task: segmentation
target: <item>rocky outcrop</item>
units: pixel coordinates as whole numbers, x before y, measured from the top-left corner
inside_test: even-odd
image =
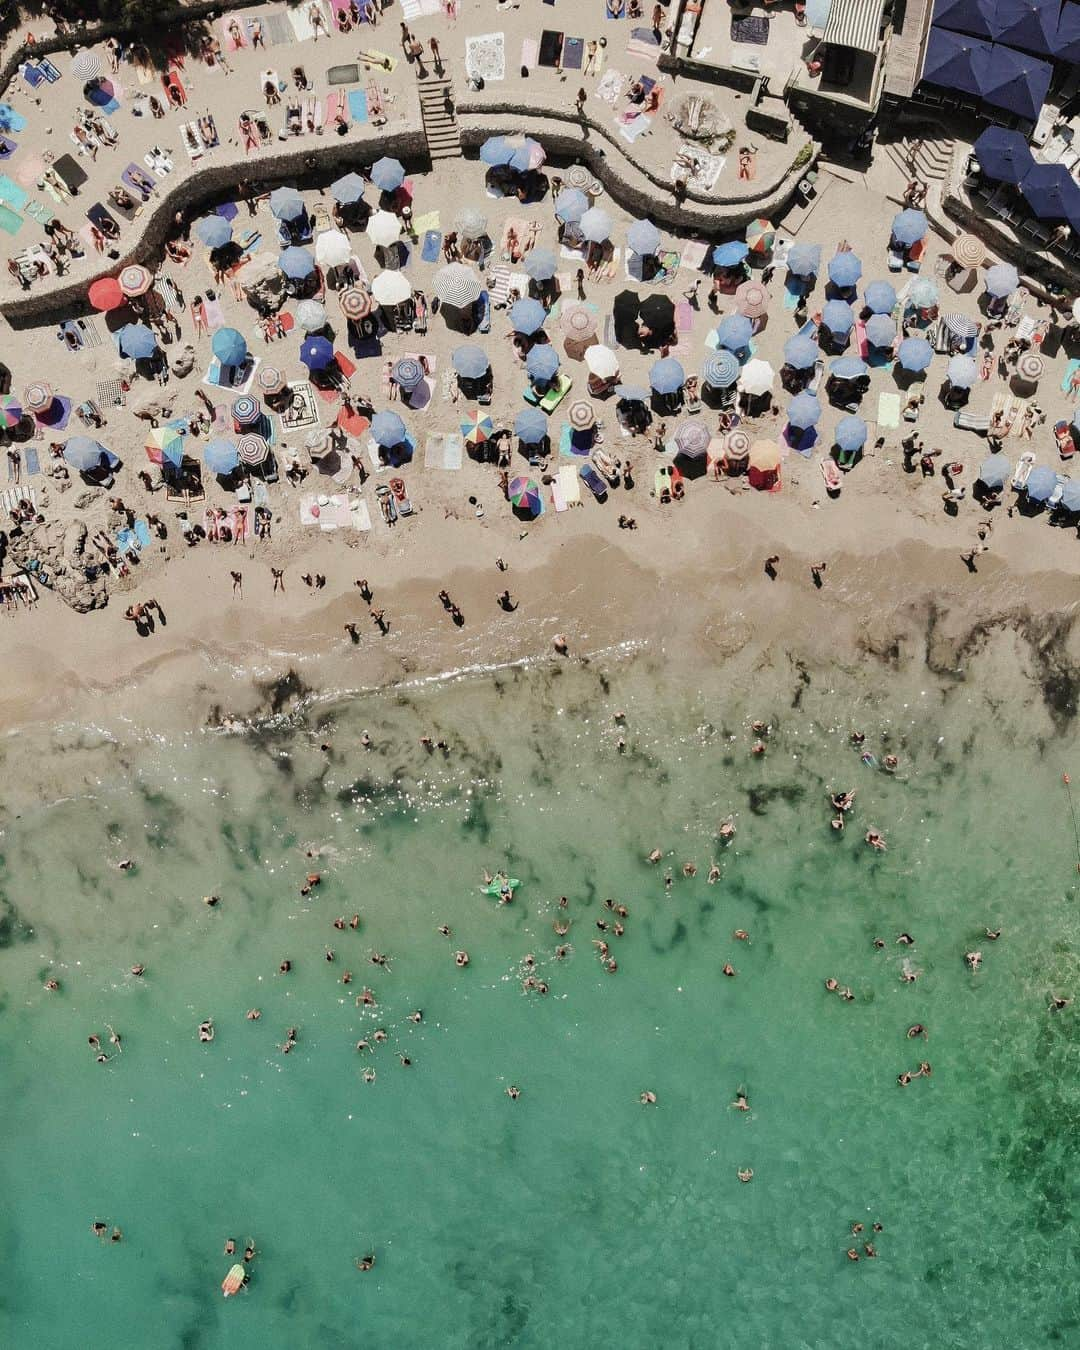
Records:
[[[195,363],[195,352],[192,345],[186,344],[173,359],[170,364],[170,368],[173,375],[179,378],[184,378],[193,371]]]
[[[65,527],[58,521],[36,521],[6,536],[6,554],[12,566],[29,569],[40,584],[50,589],[75,611],[84,613],[107,605],[108,594],[104,575],[97,570],[96,559],[87,549],[87,526],[79,520]],[[47,505],[45,492],[41,505]]]
[[[241,283],[245,296],[258,313],[268,315],[276,312],[286,299],[285,278],[272,254],[256,254],[249,266],[243,271]]]

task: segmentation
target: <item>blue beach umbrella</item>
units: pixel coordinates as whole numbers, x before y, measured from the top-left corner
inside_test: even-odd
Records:
[[[958,355],[950,359],[947,370],[947,379],[954,388],[969,389],[973,386],[978,375],[978,369],[974,360],[968,356]]]
[[[588,197],[579,189],[570,188],[561,190],[555,200],[554,207],[556,217],[564,223],[576,223],[580,221],[590,206]]]
[[[803,370],[812,368],[818,357],[818,349],[814,342],[807,336],[800,334],[796,334],[785,342],[783,351],[785,364],[795,370]]]
[[[862,448],[867,438],[867,427],[862,418],[849,415],[841,419],[837,425],[834,435],[835,444],[841,451],[850,453]]]
[[[793,245],[788,251],[787,266],[789,272],[797,276],[805,276],[816,275],[820,267],[820,259],[821,251],[820,246],[815,244],[802,243]]]
[[[825,303],[822,312],[822,325],[831,332],[837,334],[844,334],[850,331],[855,321],[855,316],[851,306],[842,300],[830,300]]]
[[[480,347],[474,344],[464,344],[454,349],[451,359],[453,368],[458,375],[468,379],[478,379],[489,369],[490,363],[486,352]]]
[[[1029,499],[1036,502],[1045,502],[1057,487],[1057,477],[1053,469],[1046,466],[1036,466],[1029,475],[1026,486],[1026,493]]]
[[[817,424],[822,410],[818,399],[809,393],[801,392],[792,399],[787,411],[787,422],[793,427],[800,430],[804,430]]]
[[[855,356],[848,355],[839,357],[832,361],[829,371],[830,377],[835,377],[842,380],[849,380],[861,378],[868,373],[868,365],[860,358]]]
[[[715,266],[722,267],[733,267],[742,262],[749,255],[749,247],[744,240],[732,240],[715,246],[712,255],[712,261]]]
[[[806,13],[806,19],[809,26],[818,29],[824,29],[829,17],[831,6],[831,0],[807,0]]]
[[[872,315],[865,325],[866,338],[872,346],[879,348],[886,348],[891,346],[895,340],[897,331],[895,322],[888,314],[883,313]]]
[[[219,215],[214,214],[202,218],[196,222],[195,229],[197,236],[204,245],[213,250],[224,246],[232,241],[232,227],[229,221]]]
[[[894,288],[889,282],[882,280],[877,280],[869,283],[864,290],[864,301],[873,314],[887,314],[891,313],[896,303],[896,293]]]
[[[117,333],[120,354],[132,359],[142,359],[150,357],[157,349],[157,339],[148,327],[140,323],[124,325]]]
[[[216,331],[212,341],[212,351],[222,366],[241,367],[249,354],[246,340],[240,332],[233,328],[225,327]]]
[[[649,219],[640,219],[633,222],[628,229],[627,242],[630,249],[638,255],[648,255],[655,254],[660,246],[661,236],[656,226]]]
[[[381,192],[395,192],[403,183],[405,179],[405,169],[397,159],[389,157],[382,157],[373,164],[370,174],[371,181]]]
[[[391,377],[396,384],[407,393],[418,387],[423,381],[425,377],[424,368],[416,358],[407,356],[398,359],[392,368]]]
[[[555,276],[558,270],[558,262],[553,252],[545,248],[539,248],[531,251],[526,257],[523,264],[524,269],[529,277],[533,280],[539,282],[550,280]]]
[[[580,217],[579,228],[584,238],[592,243],[602,243],[610,238],[613,227],[611,217],[604,211],[596,207],[592,207]]]
[[[300,348],[300,358],[309,370],[320,371],[332,364],[334,360],[334,350],[332,345],[326,338],[319,336],[305,338]]]
[[[929,278],[919,277],[912,282],[908,294],[908,302],[918,309],[930,309],[938,303],[938,290],[934,282]]]
[[[650,385],[654,392],[661,395],[673,394],[685,383],[685,374],[681,363],[673,357],[665,357],[655,362],[650,369],[649,376]]]
[[[539,344],[531,349],[526,358],[526,371],[531,380],[547,381],[553,378],[559,367],[560,362],[558,354],[550,344]]]
[[[909,208],[898,213],[893,220],[891,230],[892,237],[899,243],[905,247],[909,247],[926,236],[928,228],[928,222],[924,213],[920,210]]]
[[[927,340],[921,337],[909,337],[901,343],[897,353],[897,359],[900,365],[904,370],[914,373],[919,373],[925,371],[931,363],[933,355],[933,349]]]
[[[547,434],[548,426],[546,416],[537,408],[528,407],[519,412],[515,420],[514,427],[515,434],[523,443],[531,445],[538,444],[544,440]]]
[[[971,149],[985,175],[990,181],[1006,183],[1016,187],[1035,163],[1026,138],[1021,131],[1005,129],[997,126],[988,126],[980,135]]]
[[[68,438],[64,446],[63,455],[66,462],[81,472],[98,467],[107,453],[104,447],[97,441],[82,434]]]
[[[1059,505],[1063,510],[1073,513],[1080,513],[1080,480],[1071,479],[1066,481],[1063,487]]]
[[[650,391],[643,386],[621,383],[616,385],[615,390],[616,396],[622,401],[634,403],[648,403],[650,396]]]
[[[302,280],[313,274],[315,270],[315,260],[311,253],[302,247],[291,246],[280,252],[278,260],[278,266],[285,276],[293,280]]]
[[[209,469],[216,474],[227,475],[235,470],[239,462],[237,447],[230,441],[222,439],[215,439],[207,444],[204,451],[204,462]]]
[[[385,410],[375,414],[370,425],[370,433],[377,445],[384,448],[391,448],[404,442],[407,436],[407,431],[404,423],[399,415],[391,411]]]
[[[1011,472],[1011,465],[1007,455],[1000,453],[995,453],[985,459],[979,469],[978,480],[991,489],[998,489],[1004,486]]]
[[[492,167],[508,165],[515,152],[515,147],[508,142],[506,137],[501,135],[487,138],[480,147],[479,156],[482,162]]]
[[[270,195],[270,209],[275,218],[286,222],[300,219],[306,213],[303,199],[294,188],[282,187],[273,190]]]
[[[1008,296],[1019,287],[1019,278],[1017,270],[1013,265],[1005,263],[999,263],[989,268],[986,273],[984,280],[987,293],[994,298],[1003,298]]]
[[[510,310],[510,322],[514,331],[525,336],[531,336],[537,332],[543,327],[546,320],[546,312],[541,304],[537,300],[529,298],[516,300]]]
[[[702,378],[706,384],[714,388],[728,388],[736,382],[740,373],[740,363],[733,353],[727,350],[719,350],[713,355],[705,359],[702,369]]]
[[[362,199],[365,187],[365,183],[362,177],[354,172],[349,172],[330,184],[330,191],[335,201],[344,205],[356,203]]]
[[[860,259],[853,253],[847,251],[836,254],[829,262],[827,271],[829,280],[836,286],[843,289],[854,286],[862,275],[862,267]]]
[[[546,159],[546,153],[540,143],[526,136],[520,144],[515,146],[513,154],[509,162],[509,167],[519,173],[525,173],[540,167]]]
[[[740,314],[732,314],[723,318],[716,329],[717,338],[720,346],[730,351],[742,351],[749,345],[753,331],[751,320]]]

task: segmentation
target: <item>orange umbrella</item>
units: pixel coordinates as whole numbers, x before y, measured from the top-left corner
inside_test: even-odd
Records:
[[[94,308],[101,312],[110,311],[125,303],[126,298],[117,279],[113,277],[105,277],[93,282],[88,291],[88,297]]]
[[[761,472],[774,472],[780,467],[780,449],[778,443],[767,440],[759,440],[754,442],[750,448],[748,463],[749,467]]]

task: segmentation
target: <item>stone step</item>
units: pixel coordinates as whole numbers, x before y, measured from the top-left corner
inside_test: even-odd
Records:
[[[420,86],[419,93],[421,114],[429,153],[432,160],[461,157],[460,135],[454,111],[454,99],[451,79],[438,78],[426,81]]]

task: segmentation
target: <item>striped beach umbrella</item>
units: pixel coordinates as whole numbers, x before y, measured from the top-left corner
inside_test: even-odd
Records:
[[[699,419],[688,419],[680,424],[675,433],[674,440],[678,450],[685,455],[698,456],[703,455],[707,452],[711,437],[708,427]]]
[[[582,190],[573,187],[563,189],[554,200],[554,211],[557,219],[566,224],[579,222],[589,209],[589,199]]]
[[[30,412],[37,413],[43,411],[49,407],[53,400],[53,394],[50,386],[43,382],[35,382],[25,387],[23,394],[23,404],[25,409]]]
[[[956,313],[951,313],[942,316],[942,322],[947,331],[960,340],[969,341],[977,336],[978,326],[976,322],[964,315]]]
[[[286,386],[287,382],[283,373],[276,367],[269,365],[262,365],[256,376],[256,385],[262,394],[271,396],[281,392]]]
[[[456,374],[465,379],[477,379],[483,376],[490,367],[489,357],[483,348],[475,344],[463,344],[454,349],[451,356],[452,366]]]
[[[982,241],[974,235],[964,233],[958,235],[951,248],[952,257],[960,266],[970,269],[978,268],[985,261],[987,254],[986,248]]]
[[[593,172],[585,166],[580,164],[574,164],[568,168],[563,176],[564,184],[569,188],[576,189],[583,192],[587,192],[593,181]]]
[[[394,365],[391,372],[391,378],[398,386],[406,392],[410,392],[419,386],[425,378],[424,368],[416,358],[410,357],[402,357]]]
[[[261,415],[261,407],[257,399],[249,395],[241,395],[234,400],[231,407],[232,417],[237,426],[249,426],[258,421]]]
[[[144,444],[149,461],[159,465],[166,463],[179,467],[183,459],[183,436],[177,428],[165,425],[151,429]]]
[[[107,312],[117,308],[125,303],[125,297],[117,279],[113,277],[103,277],[92,283],[88,290],[88,298],[93,307],[100,312]]]
[[[0,398],[0,425],[7,429],[15,427],[21,420],[24,414],[22,405],[17,397],[9,394]]]
[[[586,431],[595,426],[595,413],[592,405],[587,399],[579,399],[572,402],[567,411],[567,418],[572,429],[576,431]]]
[[[410,283],[402,272],[387,270],[377,275],[371,285],[372,298],[380,305],[393,306],[406,302],[412,296],[412,288]]]
[[[209,442],[206,446],[203,455],[204,461],[209,470],[215,474],[224,475],[232,473],[237,467],[239,461],[236,447],[233,442],[223,439],[216,439]]]
[[[1042,358],[1034,352],[1027,352],[1018,359],[1017,366],[1017,374],[1024,380],[1030,383],[1036,383],[1041,377],[1044,369]]]
[[[95,79],[101,75],[104,67],[100,56],[92,50],[85,49],[78,52],[74,57],[71,64],[71,74],[85,83]]]
[[[750,438],[746,430],[736,428],[726,432],[722,439],[723,455],[728,461],[743,462],[748,458],[751,444]]]
[[[758,218],[747,224],[745,238],[750,251],[757,254],[767,254],[771,252],[775,241],[775,230],[771,222],[763,218]]]
[[[442,304],[456,309],[465,308],[478,300],[483,288],[478,275],[464,264],[455,262],[442,267],[433,277],[433,292]]]
[[[581,301],[563,305],[559,321],[562,331],[573,340],[582,341],[594,335],[598,326],[598,314]]]
[[[508,486],[508,497],[513,507],[533,515],[539,514],[542,505],[539,485],[534,480],[519,476],[511,480]]]
[[[601,344],[593,344],[584,351],[584,362],[590,373],[597,378],[607,380],[615,378],[618,374],[620,367],[618,355],[610,348]]]
[[[348,320],[355,321],[362,319],[371,313],[374,307],[373,299],[367,292],[357,287],[351,287],[338,293],[339,306],[342,312]]]
[[[153,284],[153,277],[150,271],[142,265],[132,264],[122,269],[118,278],[121,291],[128,297],[136,297],[145,294]]]
[[[479,240],[487,233],[488,220],[486,215],[476,207],[466,207],[459,212],[455,219],[454,227],[460,238],[464,240]]]
[[[769,302],[769,293],[759,281],[751,280],[745,282],[737,288],[734,298],[738,314],[750,319],[762,317],[768,312]]]
[[[254,433],[248,433],[239,437],[236,443],[236,451],[240,462],[248,465],[255,466],[264,463],[269,454],[269,445],[263,437]]]
[[[386,247],[398,240],[400,236],[401,226],[399,218],[391,212],[380,210],[371,215],[366,228],[367,235],[371,243],[376,246]]]
[[[318,332],[326,327],[328,320],[325,306],[319,301],[312,299],[305,299],[298,304],[296,317],[298,325],[307,333],[313,333]]]
[[[722,348],[704,360],[702,368],[702,380],[712,388],[728,388],[737,381],[740,371],[740,364],[734,353]]]
[[[494,430],[493,419],[476,408],[470,414],[468,420],[460,423],[461,432],[466,441],[474,445],[484,444],[491,436]]]

